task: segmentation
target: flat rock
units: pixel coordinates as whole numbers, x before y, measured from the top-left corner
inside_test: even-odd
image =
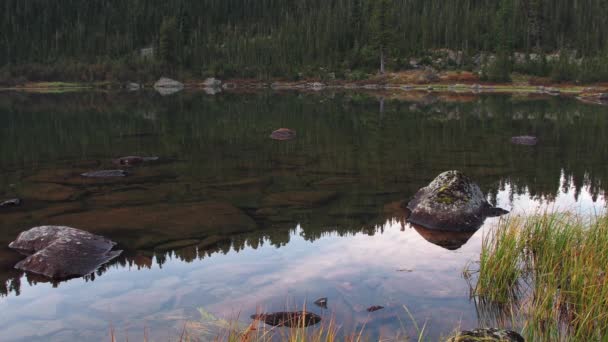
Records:
[[[449,338],[446,342],[477,342],[481,341],[488,342],[525,342],[525,339],[521,335],[516,332],[510,330],[490,328],[486,328],[484,329],[477,329],[470,331],[464,331],[460,332],[454,336]]]
[[[21,200],[17,198],[13,198],[15,199],[11,199],[0,202],[0,208],[11,207],[15,207],[21,205]]]
[[[537,137],[531,136],[517,136],[511,138],[511,143],[519,145],[523,145],[532,146],[537,145],[538,141]]]
[[[127,172],[123,170],[102,170],[98,171],[94,171],[83,173],[81,175],[82,177],[91,178],[107,178],[124,177],[128,176],[128,172]]]
[[[291,140],[296,138],[296,133],[294,130],[286,128],[279,128],[271,133],[270,138],[276,140],[282,141]]]
[[[301,312],[286,312],[266,313],[251,315],[251,319],[262,321],[267,324],[273,326],[295,327],[302,326],[309,326],[318,324],[321,320],[321,317],[313,313],[307,312]]]
[[[419,190],[406,207],[411,212],[407,219],[410,223],[430,229],[445,231],[476,231],[488,216],[496,216],[507,213],[504,210],[492,207],[487,201],[479,186],[459,171],[448,171],[439,175],[426,187]]]
[[[116,243],[101,236],[77,229],[63,226],[40,226],[21,233],[16,240],[10,243],[9,247],[29,256],[15,265],[17,269],[42,275],[55,279],[63,279],[87,275],[93,272],[100,266],[117,257],[122,251],[112,251]]]
[[[122,157],[112,160],[112,163],[116,165],[123,166],[132,166],[137,165],[148,162],[157,161],[159,160],[159,157],[151,157],[131,156],[125,156],[127,157]]]
[[[263,207],[314,207],[323,205],[337,197],[337,193],[332,191],[295,191],[291,192],[285,192],[270,194],[262,200]]]
[[[366,310],[366,311],[371,313],[372,312],[378,311],[384,309],[384,307],[382,306],[373,305],[375,306],[368,307]]]

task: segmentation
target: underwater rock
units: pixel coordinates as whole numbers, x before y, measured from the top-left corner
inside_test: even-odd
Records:
[[[123,157],[112,160],[112,163],[117,165],[126,166],[132,166],[141,164],[146,162],[157,161],[159,160],[159,157],[150,157],[130,156],[125,156],[127,157]]]
[[[77,229],[63,226],[39,226],[20,233],[16,240],[10,243],[9,247],[29,256],[15,265],[16,269],[39,274],[54,279],[63,279],[82,276],[92,273],[100,266],[120,255],[122,251],[112,251],[116,243],[101,236]]]
[[[21,196],[29,200],[35,200],[51,202],[58,202],[72,200],[83,194],[83,192],[74,187],[51,183],[36,183],[34,184],[26,185],[20,192]]]
[[[11,199],[1,202],[0,203],[0,208],[9,207],[13,207],[18,206],[21,204],[21,200],[17,198],[13,198],[15,199]]]
[[[102,170],[100,171],[94,171],[83,173],[81,175],[82,177],[91,178],[105,178],[122,177],[129,176],[127,172],[123,170]]]
[[[498,216],[508,212],[504,210],[491,207],[477,184],[473,182],[459,171],[448,171],[441,174],[426,187],[419,190],[406,207],[411,213],[406,221],[426,228],[445,231],[476,231],[481,225],[487,216]]]
[[[532,136],[517,136],[511,138],[511,143],[521,145],[533,146],[537,144],[538,143],[538,139],[536,137]]]
[[[494,342],[525,342],[525,339],[518,333],[510,330],[490,328],[486,328],[484,329],[477,329],[470,331],[463,331],[454,336],[449,338],[446,342],[477,342],[481,341]]]
[[[321,321],[321,317],[313,313],[307,312],[277,312],[275,313],[267,313],[251,315],[250,317],[255,320],[259,320],[269,325],[273,326],[296,327],[304,325],[305,327],[317,324]]]
[[[286,128],[279,128],[271,133],[270,138],[276,140],[282,141],[295,139],[296,137],[296,132],[293,130]]]
[[[323,297],[318,299],[313,303],[317,306],[324,309],[327,309],[328,298],[327,297]]]
[[[378,311],[382,309],[384,309],[384,307],[383,306],[379,306],[373,305],[375,306],[372,306],[366,309],[366,311],[371,313],[372,312]]]

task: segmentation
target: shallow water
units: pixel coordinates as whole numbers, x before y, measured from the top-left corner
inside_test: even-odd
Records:
[[[103,235],[119,243],[124,255],[92,276],[53,284],[11,268],[22,257],[5,247],[0,248],[0,330],[7,341],[58,341],[107,340],[112,326],[120,339],[140,340],[146,330],[152,340],[178,339],[183,327],[203,341],[217,335],[231,318],[247,324],[252,313],[303,309],[303,305],[328,320],[333,318],[347,335],[362,330],[372,338],[416,333],[405,306],[420,325],[426,323],[432,341],[458,327],[472,328],[489,321],[469,298],[469,285],[461,274],[466,265],[477,260],[483,235],[493,228],[499,219],[491,219],[475,234],[439,234],[405,224],[399,205],[444,170],[459,169],[478,182],[492,203],[520,215],[547,209],[577,211],[591,216],[605,211],[605,185],[608,180],[608,109],[570,99],[499,96],[414,96],[398,100],[385,99],[382,112],[377,96],[345,93],[299,94],[294,93],[222,94],[215,96],[185,93],[163,98],[153,93],[129,94],[79,93],[55,95],[0,94],[0,199],[19,197],[25,200],[20,208],[0,209],[0,245],[6,246],[23,230],[42,224],[65,224]],[[126,169],[131,176],[110,180],[82,179],[81,172],[116,168],[111,159],[128,155],[159,156],[160,161]],[[296,140],[276,142],[268,138],[271,131],[284,126],[298,131]],[[540,143],[534,147],[509,144],[514,135],[537,135]],[[318,297],[329,297],[327,310],[312,304]],[[365,308],[380,304],[383,309],[369,314]]]

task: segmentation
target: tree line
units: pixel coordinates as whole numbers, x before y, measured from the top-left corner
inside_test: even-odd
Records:
[[[296,77],[326,70],[340,74],[348,70],[381,71],[386,67],[395,70],[409,67],[409,58],[434,49],[446,48],[461,51],[469,57],[482,51],[496,53],[498,66],[508,60],[513,51],[541,54],[564,50],[570,51],[578,58],[599,58],[608,55],[608,2],[601,0],[334,0],[76,0],[3,0],[0,6],[0,64],[5,72],[16,73],[21,65],[40,65],[40,73],[49,72],[50,65],[57,67],[59,72],[71,69],[80,78],[109,78],[138,69],[184,71],[193,76],[216,75],[222,77]],[[143,48],[152,48],[152,57],[142,52]],[[500,71],[509,70],[508,62]]]

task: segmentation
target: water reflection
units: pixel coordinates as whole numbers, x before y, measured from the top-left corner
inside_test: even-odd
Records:
[[[135,340],[142,337],[146,325],[159,338],[179,335],[185,321],[201,334],[221,327],[222,318],[261,312],[293,311],[306,303],[316,314],[333,316],[349,332],[365,326],[370,335],[390,336],[400,330],[401,321],[408,321],[403,304],[437,336],[450,332],[459,322],[463,328],[475,328],[481,318],[468,297],[468,286],[461,276],[465,263],[477,259],[482,237],[499,219],[491,218],[475,235],[441,234],[406,225],[400,204],[442,171],[458,168],[478,182],[493,204],[510,210],[515,215],[550,208],[598,213],[605,209],[604,189],[608,176],[607,111],[565,99],[527,99],[503,97],[474,97],[452,102],[425,99],[386,100],[380,116],[376,99],[353,94],[335,94],[334,98],[316,95],[220,95],[212,98],[186,94],[162,99],[154,96],[87,94],[0,99],[0,197],[24,197],[24,206],[0,210],[0,244],[6,246],[20,231],[41,224],[69,224],[118,241],[125,254],[93,275],[60,283],[49,283],[11,268],[22,256],[0,247],[0,281],[3,285],[0,303],[0,329],[13,340],[97,340],[108,335],[110,321]],[[111,166],[111,159],[127,155],[159,155],[168,162],[133,168],[133,176],[111,181],[84,180],[74,175]],[[292,127],[298,131],[297,139],[280,145],[267,138],[275,127]],[[542,138],[536,147],[512,146],[509,137],[530,133]],[[314,306],[314,299],[328,297],[328,312]],[[365,309],[380,305],[386,308],[369,314]]]

